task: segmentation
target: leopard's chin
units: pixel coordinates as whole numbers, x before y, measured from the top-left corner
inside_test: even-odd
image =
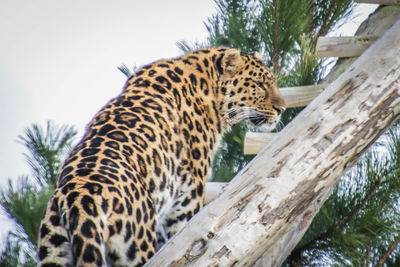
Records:
[[[271,121],[266,118],[252,118],[250,119],[249,119],[251,123],[257,127],[257,129],[261,131],[262,132],[270,132],[274,130],[277,125],[279,121],[279,118],[275,119]]]

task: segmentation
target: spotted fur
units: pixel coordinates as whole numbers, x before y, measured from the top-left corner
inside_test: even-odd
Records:
[[[266,128],[273,128],[286,108],[274,77],[257,54],[246,54],[231,48],[208,48],[188,53],[178,59],[158,61],[141,68],[127,82],[121,94],[109,102],[91,121],[82,140],[74,149],[61,168],[55,191],[49,203],[40,228],[39,253],[40,266],[141,266],[175,233],[195,214],[203,207],[204,186],[208,177],[213,154],[223,133],[240,120],[249,119],[256,125]]]

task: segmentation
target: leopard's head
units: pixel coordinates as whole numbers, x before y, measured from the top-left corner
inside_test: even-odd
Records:
[[[263,62],[262,57],[257,53],[249,53],[251,54],[241,53],[239,50],[230,48],[224,51],[220,61],[222,74],[219,80],[219,86],[223,94],[223,100],[220,107],[223,114],[224,120],[229,126],[248,118],[254,125],[258,126],[261,130],[268,131],[273,129],[279,121],[282,114],[286,108],[284,100],[278,89],[276,80],[273,74]]]

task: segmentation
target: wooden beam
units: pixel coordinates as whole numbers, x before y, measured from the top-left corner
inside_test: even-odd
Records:
[[[280,91],[284,99],[287,106],[288,107],[301,107],[305,106],[311,102],[314,98],[322,92],[327,85],[323,84],[318,85],[303,86],[295,87],[289,87],[279,88]]]
[[[367,149],[400,115],[400,46],[395,44],[400,44],[400,20],[375,43],[293,120],[261,153],[233,179],[220,196],[206,206],[180,231],[151,259],[146,266],[251,266],[263,254],[263,266],[280,266],[303,235],[317,212],[331,192],[343,173],[354,164]]]
[[[354,0],[354,2],[359,3],[361,3],[376,4],[381,5],[398,5],[400,4],[400,0]]]
[[[352,37],[319,37],[317,41],[316,49],[319,57],[353,57],[360,56],[372,43],[376,41],[377,37],[375,36],[354,36]]]
[[[255,132],[247,132],[244,141],[244,154],[247,155],[257,154],[259,152],[276,136],[276,133]]]

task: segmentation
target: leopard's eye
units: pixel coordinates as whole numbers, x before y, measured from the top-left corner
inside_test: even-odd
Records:
[[[267,74],[263,74],[265,75],[262,75],[262,79],[264,83],[267,81],[268,81],[268,77]]]

